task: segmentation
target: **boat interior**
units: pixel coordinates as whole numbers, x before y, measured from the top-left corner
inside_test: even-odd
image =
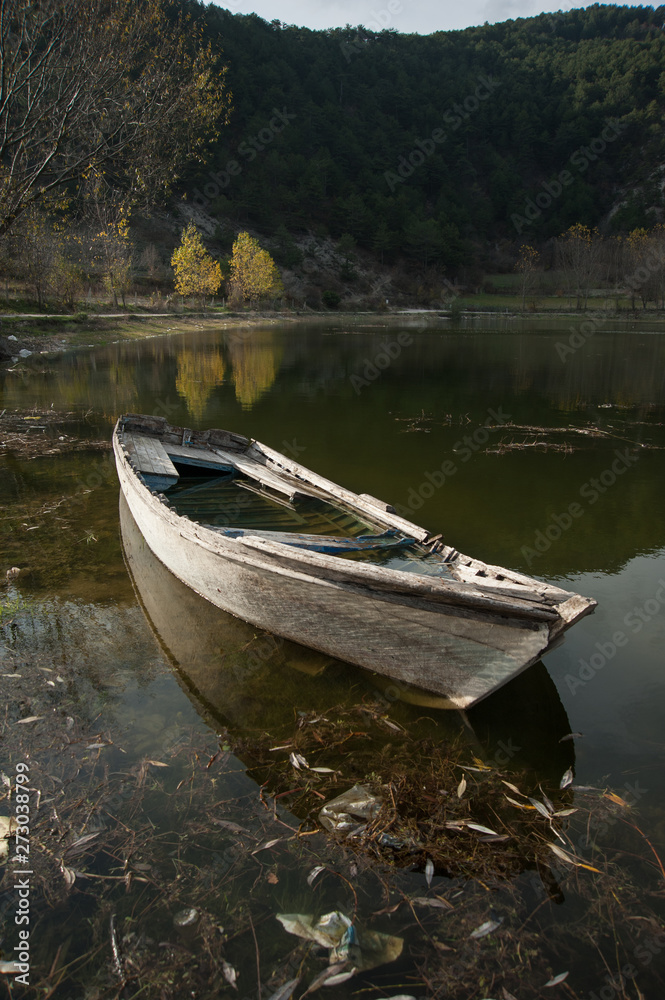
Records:
[[[317,487],[271,469],[246,454],[183,445],[136,433],[124,432],[123,442],[137,472],[148,488],[176,513],[230,538],[254,535],[300,548],[428,576],[450,577],[449,556],[436,541],[428,546],[395,528],[387,528],[368,514],[355,510]]]

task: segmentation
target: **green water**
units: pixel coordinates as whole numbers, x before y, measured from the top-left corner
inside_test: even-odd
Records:
[[[244,330],[180,335],[62,355],[23,373],[0,373],[0,409],[40,407],[75,413],[75,432],[93,441],[109,440],[116,417],[126,411],[153,413],[190,427],[220,426],[258,439],[344,486],[379,497],[462,552],[555,582],[599,601],[595,615],[580,622],[545,660],[462,719],[433,707],[381,701],[377,678],[266,636],[194,599],[144,558],[128,575],[119,528],[117,482],[110,451],[87,451],[25,461],[9,454],[0,459],[0,570],[15,565],[24,571],[5,591],[4,600],[28,602],[0,632],[0,664],[3,687],[9,722],[34,714],[48,719],[21,728],[51,808],[57,808],[58,781],[83,780],[96,826],[117,831],[93,795],[100,782],[135,780],[144,759],[168,762],[169,769],[147,764],[149,791],[135,814],[165,847],[155,863],[143,832],[133,859],[159,870],[161,880],[139,867],[133,890],[97,901],[84,880],[43,907],[33,933],[35,978],[47,975],[62,939],[70,939],[69,956],[103,947],[72,981],[65,977],[53,996],[79,999],[88,981],[105,997],[109,978],[108,914],[112,908],[157,943],[173,933],[172,918],[184,899],[224,925],[225,907],[237,921],[253,914],[264,981],[297,943],[274,922],[274,912],[349,908],[349,886],[338,878],[307,886],[309,868],[328,862],[353,883],[351,860],[315,837],[279,846],[262,863],[228,859],[236,848],[229,830],[206,828],[207,814],[256,825],[255,835],[270,839],[257,789],[273,775],[250,749],[204,767],[219,749],[218,733],[273,735],[277,746],[299,713],[324,713],[333,705],[382,704],[390,719],[422,739],[463,741],[476,756],[527,774],[550,790],[571,765],[578,784],[610,788],[635,804],[630,816],[662,858],[665,853],[665,680],[665,334],[616,322],[561,359],[571,323],[556,328],[505,321],[453,330],[412,319],[404,323],[277,325]],[[412,912],[374,918],[373,928],[405,936],[405,953],[392,971],[388,964],[325,992],[337,996],[431,995],[418,969],[441,933],[436,912],[417,913],[431,934],[423,939]],[[546,918],[538,947],[551,975],[569,970],[568,984],[579,998],[601,992],[613,950],[611,935],[597,948],[559,955],[546,930],[568,922],[593,926],[593,914],[572,891]],[[664,882],[645,841],[621,842],[619,819],[598,835],[602,847],[624,862],[652,908]],[[322,751],[316,763],[340,770],[339,792],[391,755],[392,734],[384,727],[348,754]],[[239,996],[256,996],[256,957],[252,935],[233,940],[227,929],[226,959],[241,971]],[[357,878],[358,911],[365,919],[386,905],[382,871],[363,862]],[[644,996],[659,996],[661,953],[647,964],[637,937],[625,951]],[[426,894],[424,874],[407,867],[392,877],[401,892]],[[472,899],[480,922],[504,903],[501,887]],[[505,969],[499,931],[483,940],[490,970]],[[458,996],[501,996],[501,977],[481,980]],[[183,896],[167,889],[166,858],[182,867]],[[114,859],[95,857],[97,875],[116,876],[124,846]],[[122,822],[127,825],[129,799],[116,790]],[[16,764],[15,729],[2,768]],[[14,941],[8,924],[2,942],[6,958]],[[282,820],[296,826],[307,817],[284,812]],[[539,997],[544,978],[521,995]],[[444,895],[449,880],[437,873],[434,883]],[[569,731],[584,734],[573,742],[558,742]],[[199,833],[182,841],[187,822]],[[150,901],[150,928],[140,925]],[[186,781],[192,801],[182,799]]]

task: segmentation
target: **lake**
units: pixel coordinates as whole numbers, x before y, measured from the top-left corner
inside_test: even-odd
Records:
[[[34,411],[34,434],[62,448],[61,435],[87,444],[27,461],[10,452],[0,457],[1,572],[15,565],[23,572],[1,592],[0,668],[4,699],[2,776],[30,775],[30,985],[45,995],[68,998],[272,995],[297,978],[296,997],[327,967],[328,949],[289,932],[275,915],[341,913],[360,930],[355,976],[323,987],[328,996],[577,997],[590,1000],[663,995],[665,801],[665,335],[643,323],[480,317],[460,325],[416,314],[402,318],[355,318],[191,332],[76,351],[0,374],[0,409]],[[127,511],[119,511],[117,479],[108,442],[122,412],[148,412],[189,427],[224,427],[261,440],[342,485],[383,499],[463,552],[549,581],[596,599],[599,607],[537,665],[465,715],[443,711],[425,696],[394,702],[373,675],[263,633],[207,605],[172,578],[146,549]],[[358,782],[378,789],[404,823],[333,839],[316,819],[322,804]],[[8,862],[0,888],[4,960],[17,943],[15,864]],[[38,415],[50,409],[69,417],[55,429]],[[407,811],[416,789],[424,793],[418,810]]]

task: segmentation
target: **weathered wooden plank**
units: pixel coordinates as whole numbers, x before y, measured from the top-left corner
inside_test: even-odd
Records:
[[[318,495],[310,491],[305,484],[294,483],[291,479],[281,476],[253,458],[244,455],[226,452],[214,446],[212,451],[219,457],[235,466],[239,471],[267,487],[287,496],[289,500],[293,500],[297,495],[311,496]]]
[[[145,473],[172,478],[175,483],[178,479],[178,474],[160,439],[136,434],[126,434],[125,439],[131,451],[133,448],[137,470]]]

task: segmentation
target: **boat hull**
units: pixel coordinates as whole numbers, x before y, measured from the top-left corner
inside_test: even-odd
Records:
[[[558,630],[551,620],[535,620],[529,613],[502,613],[491,601],[462,604],[413,590],[411,579],[398,589],[385,586],[386,571],[374,580],[351,563],[332,557],[289,552],[286,545],[227,539],[175,513],[145,487],[122,448],[116,432],[114,446],[121,488],[136,523],[154,555],[181,581],[212,604],[267,631],[387,676],[397,685],[416,685],[446,698],[451,707],[468,708],[538,660]]]

